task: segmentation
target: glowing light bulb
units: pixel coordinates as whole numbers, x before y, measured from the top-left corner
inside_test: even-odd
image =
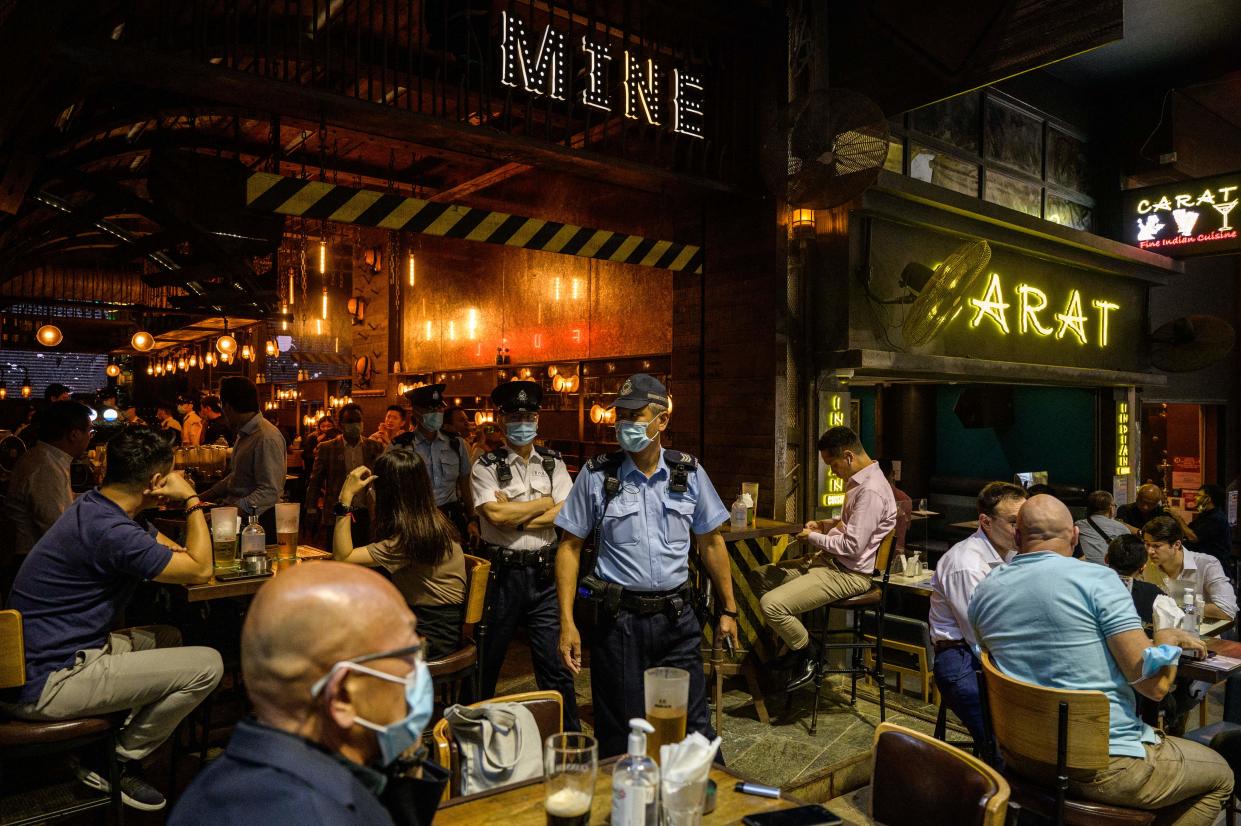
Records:
[[[325,286],[322,291],[321,306],[321,318],[325,321],[328,317],[328,302],[329,296],[327,287]]]
[[[411,252],[408,257],[408,279],[410,287],[414,287],[416,281],[415,274],[416,270],[415,257]]]
[[[216,347],[219,352],[226,356],[230,356],[237,351],[237,340],[231,335],[226,333],[217,339],[216,343]]]
[[[177,362],[177,368],[182,371],[186,370],[188,367],[188,363],[187,359],[182,355]]]
[[[105,372],[110,377],[116,377],[120,375],[121,371],[120,366],[114,363],[111,363],[107,365]]]
[[[39,328],[36,334],[37,339],[42,346],[52,347],[57,346],[63,339],[63,333],[56,325],[50,324],[46,324]]]
[[[138,331],[131,337],[131,344],[135,350],[142,352],[146,352],[152,349],[154,342],[153,336],[149,332],[143,331]]]
[[[320,240],[319,245],[319,271],[320,275],[326,274],[326,256],[327,246],[325,240]]]

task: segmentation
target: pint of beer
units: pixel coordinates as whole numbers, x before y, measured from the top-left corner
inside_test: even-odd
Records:
[[[296,559],[298,543],[300,505],[296,503],[279,503],[274,506],[277,538],[277,558],[284,560]]]
[[[661,745],[679,743],[686,737],[689,672],[679,668],[657,667],[644,671],[645,707],[646,719],[654,727],[654,733],[647,736],[647,755],[658,763]]]
[[[598,742],[591,736],[573,732],[550,735],[544,743],[545,801],[548,826],[589,826],[598,765]]]
[[[215,507],[210,510],[210,526],[213,544],[213,558],[215,570],[228,570],[236,567],[237,559],[237,539],[239,526],[238,509],[234,507]]]

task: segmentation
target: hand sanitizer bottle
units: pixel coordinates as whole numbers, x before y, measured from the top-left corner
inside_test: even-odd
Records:
[[[660,783],[660,773],[657,764],[646,755],[646,734],[655,732],[653,726],[643,718],[634,718],[629,721],[631,729],[628,741],[628,754],[617,763],[613,772],[611,826],[658,826],[658,795]]]

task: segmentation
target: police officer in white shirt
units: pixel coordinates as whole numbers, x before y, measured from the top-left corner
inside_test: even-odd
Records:
[[[491,399],[502,415],[508,445],[483,454],[471,469],[472,489],[486,555],[492,562],[492,578],[489,584],[485,637],[481,642],[481,699],[492,698],[506,653],[517,627],[524,625],[531,651],[537,687],[560,692],[563,698],[565,730],[580,731],[573,677],[559,656],[560,621],[554,574],[557,534],[553,523],[573,485],[559,452],[535,445],[542,391],[535,381],[504,382],[492,391]]]
[[[976,588],[992,571],[1011,559],[1017,549],[1016,530],[1018,512],[1028,496],[1025,489],[1014,484],[995,481],[984,486],[977,498],[979,529],[968,538],[954,545],[939,561],[931,581],[932,592],[929,616],[930,631],[935,650],[934,678],[944,702],[968,728],[976,743],[984,743],[984,727],[976,674],[981,665],[975,653],[976,638],[968,617],[968,606]]]

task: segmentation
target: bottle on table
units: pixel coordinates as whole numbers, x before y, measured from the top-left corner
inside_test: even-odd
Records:
[[[240,544],[243,570],[255,572],[265,570],[267,566],[266,541],[265,531],[258,522],[258,517],[251,515],[248,519],[248,523],[241,532]]]
[[[1183,594],[1182,601],[1182,609],[1184,613],[1184,617],[1182,621],[1182,629],[1196,637],[1199,633],[1199,624],[1200,618],[1194,590],[1191,588],[1186,588]]]
[[[745,501],[744,493],[732,503],[730,510],[730,529],[739,531],[745,529],[747,525],[748,511]]]
[[[629,721],[631,729],[628,741],[628,753],[616,765],[613,773],[611,822],[612,826],[658,826],[658,797],[660,785],[660,771],[658,765],[647,754],[646,734],[654,732],[654,727],[643,718],[634,718]]]

